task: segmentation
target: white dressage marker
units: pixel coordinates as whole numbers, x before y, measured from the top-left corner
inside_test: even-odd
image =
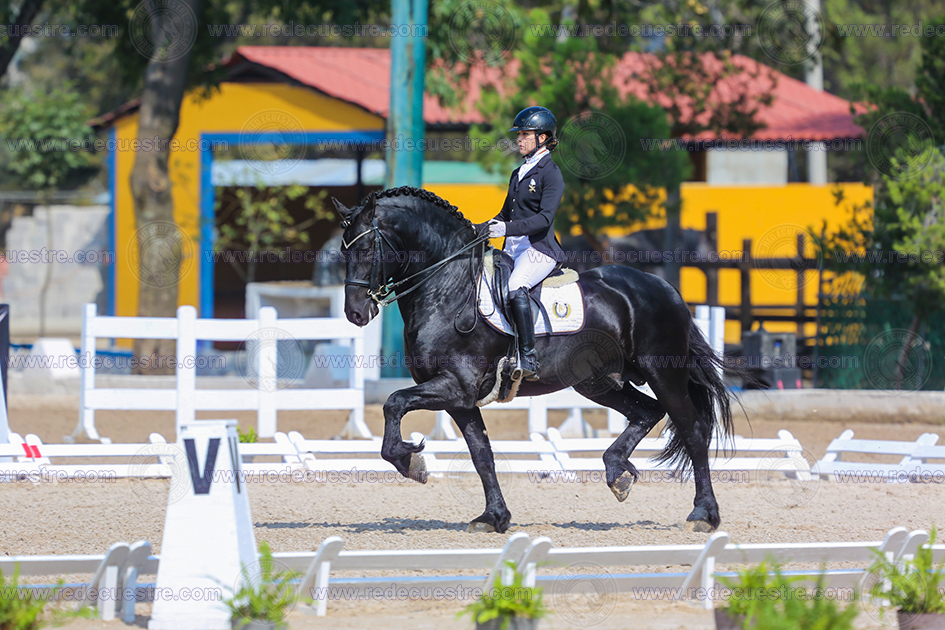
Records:
[[[117,317],[97,316],[95,304],[87,304],[83,316],[82,357],[94,358],[97,338],[174,339],[177,343],[176,389],[95,388],[94,360],[82,361],[79,423],[72,435],[65,438],[69,442],[86,439],[110,444],[109,439],[99,435],[94,419],[95,410],[175,410],[177,431],[185,423],[193,421],[197,410],[225,411],[248,410],[257,411],[258,432],[261,437],[272,437],[276,431],[276,418],[278,410],[349,410],[349,421],[342,433],[347,437],[371,437],[364,420],[364,368],[356,362],[349,372],[350,379],[348,388],[322,389],[284,389],[279,386],[276,372],[278,339],[300,340],[339,339],[348,341],[355,357],[364,355],[363,331],[346,320],[337,318],[279,319],[274,308],[261,308],[256,319],[199,319],[193,306],[180,306],[176,318]],[[256,389],[196,390],[197,340],[214,341],[243,341],[255,338],[258,348],[255,365]]]
[[[201,589],[236,588],[244,567],[250,568],[257,565],[256,547],[246,486],[236,476],[241,469],[235,420],[206,420],[184,425],[179,433],[178,446],[186,454],[188,475],[182,479],[173,478],[171,484],[187,483],[187,489],[180,500],[168,502],[157,582],[161,591],[178,593],[183,589]],[[231,630],[230,614],[221,602],[167,597],[155,601],[148,630]]]

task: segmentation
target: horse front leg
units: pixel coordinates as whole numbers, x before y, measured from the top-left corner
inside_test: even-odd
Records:
[[[480,409],[475,407],[471,409],[457,410],[446,410],[460,429],[465,439],[475,468],[482,482],[486,503],[485,511],[468,525],[467,532],[489,532],[504,533],[508,528],[511,516],[503,497],[496,473],[493,454]]]
[[[444,374],[416,386],[392,392],[384,406],[385,425],[381,451],[382,458],[390,463],[405,477],[425,484],[427,480],[427,472],[422,457],[418,454],[424,449],[424,443],[415,444],[404,441],[401,434],[401,420],[406,413],[415,410],[441,410],[456,404],[458,386],[453,378]]]

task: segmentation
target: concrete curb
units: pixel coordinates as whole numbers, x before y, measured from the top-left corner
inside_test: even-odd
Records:
[[[736,405],[733,411],[736,418],[744,418],[746,411],[749,419],[760,419],[776,421],[860,422],[945,424],[945,392],[922,391],[889,392],[877,390],[842,390],[807,389],[803,390],[754,390],[743,392],[740,396],[745,412]]]

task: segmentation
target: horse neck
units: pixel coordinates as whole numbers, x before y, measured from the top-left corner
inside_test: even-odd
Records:
[[[385,217],[381,222],[390,224],[395,238],[395,243],[408,258],[401,277],[408,277],[441,262],[454,254],[472,239],[467,227],[455,218],[436,208],[399,209],[396,214]],[[460,258],[445,264],[452,267],[456,262],[466,259]],[[441,274],[447,274],[445,269]]]
[[[469,284],[470,256],[477,256],[477,247],[443,264],[438,270],[430,272],[430,276],[421,272],[445,260],[458,251],[473,238],[469,229],[456,219],[437,209],[415,210],[402,211],[391,221],[398,245],[408,255],[408,262],[397,281],[421,273],[414,281],[408,281],[403,289],[414,287],[416,281],[423,281],[419,287],[398,301],[405,321],[411,317],[421,305],[434,303],[443,305],[466,299],[465,289]]]

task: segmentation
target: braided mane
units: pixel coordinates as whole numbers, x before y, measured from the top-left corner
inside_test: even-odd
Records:
[[[379,199],[388,197],[392,198],[403,196],[414,198],[427,202],[438,207],[447,212],[462,223],[471,230],[475,230],[472,223],[460,212],[456,206],[452,205],[444,199],[427,190],[408,186],[403,186],[379,191],[373,194]],[[363,206],[367,199],[361,205]]]

